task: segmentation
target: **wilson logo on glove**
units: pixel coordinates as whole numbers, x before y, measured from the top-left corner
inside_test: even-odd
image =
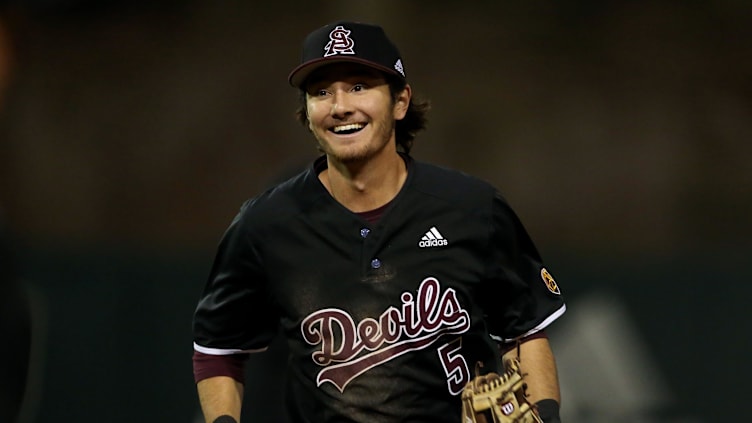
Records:
[[[495,373],[491,373],[484,375],[479,374],[481,363],[476,364],[476,376],[465,387],[462,393],[462,422],[470,423],[543,423],[536,411],[526,399],[526,385],[523,381],[518,359],[505,361],[505,373],[501,376]]]

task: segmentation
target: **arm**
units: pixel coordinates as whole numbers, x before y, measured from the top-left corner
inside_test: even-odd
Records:
[[[560,395],[557,371],[554,357],[547,338],[536,338],[520,344],[519,351],[520,366],[526,382],[528,386],[528,394],[530,402],[535,403],[544,399],[553,399],[560,403]],[[512,358],[517,356],[517,349],[515,348],[504,354],[504,359]]]
[[[237,421],[240,421],[240,417],[244,387],[241,383],[227,376],[217,376],[201,380],[197,384],[198,395],[203,413],[207,423],[213,423],[219,416],[228,415],[232,417]]]

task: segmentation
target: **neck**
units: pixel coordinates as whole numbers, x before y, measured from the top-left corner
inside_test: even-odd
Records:
[[[328,156],[327,161],[328,167],[319,174],[319,179],[333,197],[344,206],[355,213],[373,210],[386,204],[394,198],[402,187],[407,177],[407,171],[405,161],[396,152],[379,161],[370,161],[363,163],[342,163],[334,161]]]

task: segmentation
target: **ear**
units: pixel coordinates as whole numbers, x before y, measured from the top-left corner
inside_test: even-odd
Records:
[[[397,96],[394,103],[393,114],[395,120],[400,120],[404,118],[406,114],[409,107],[412,94],[411,88],[408,83],[405,87]]]

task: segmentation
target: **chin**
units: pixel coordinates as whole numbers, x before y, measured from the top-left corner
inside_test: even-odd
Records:
[[[372,157],[376,153],[364,146],[354,146],[334,148],[328,143],[321,143],[320,148],[325,154],[338,161],[344,163],[355,163],[364,161]]]
[[[334,152],[328,153],[331,157],[340,162],[346,164],[359,163],[367,160],[373,156],[372,152],[366,151],[349,151],[347,152],[339,152],[341,153]]]

